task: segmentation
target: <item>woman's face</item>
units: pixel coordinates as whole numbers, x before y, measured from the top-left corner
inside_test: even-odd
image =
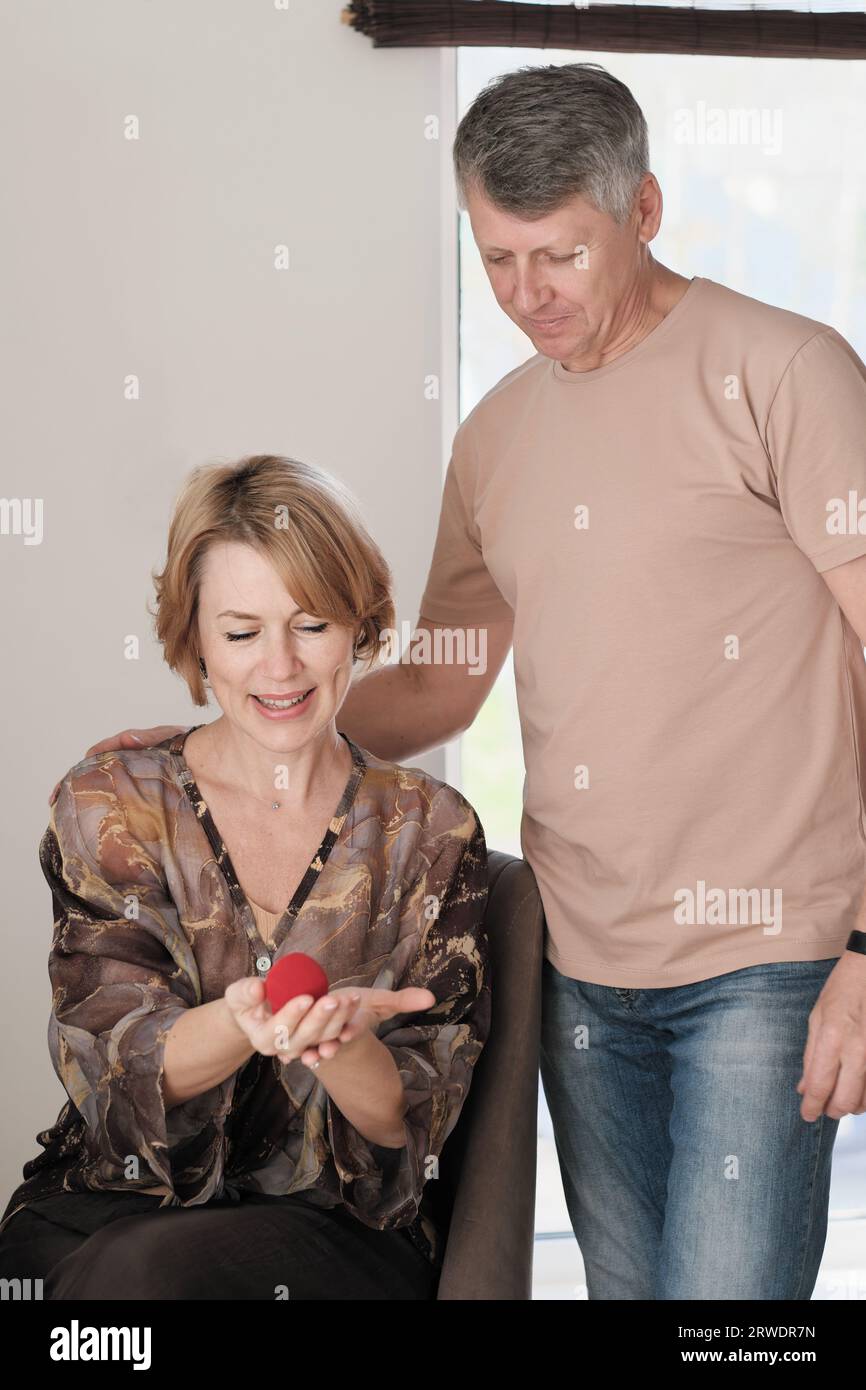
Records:
[[[198,621],[200,645],[212,691],[227,720],[273,751],[288,751],[304,745],[331,725],[346,695],[351,678],[356,631],[301,611],[270,562],[252,547],[235,541],[212,544],[205,556],[199,595]],[[263,700],[284,702],[299,696],[306,697],[289,708],[276,708]]]

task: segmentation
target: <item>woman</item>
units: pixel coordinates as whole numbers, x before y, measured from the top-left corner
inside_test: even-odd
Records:
[[[45,1298],[434,1298],[442,1252],[425,1186],[459,1113],[490,1025],[488,949],[482,925],[487,889],[485,837],[472,808],[458,792],[422,771],[381,761],[335,729],[356,660],[372,663],[394,616],[389,571],[342,485],[315,468],[275,456],[195,470],[177,503],[157,590],[156,628],[167,663],[187,681],[195,704],[207,704],[206,679],[223,713],[151,748],[96,754],[75,765],[61,781],[39,857],[54,898],[50,1056],[69,1097],[53,1127],[37,1136],[44,1152],[26,1164],[0,1224],[0,1274],[43,1279]],[[266,1001],[265,978],[275,958],[305,952],[322,964],[331,988],[323,999],[295,998],[274,1015]]]

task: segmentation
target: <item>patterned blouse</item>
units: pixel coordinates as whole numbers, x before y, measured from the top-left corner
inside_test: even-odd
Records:
[[[36,1136],[44,1152],[27,1162],[0,1224],[35,1199],[64,1191],[121,1190],[163,1195],[162,1205],[194,1206],[243,1188],[274,1195],[301,1192],[316,1205],[341,1205],[376,1230],[403,1227],[434,1263],[442,1258],[425,1187],[461,1109],[490,1024],[489,955],[482,921],[488,892],[484,832],[471,806],[456,790],[421,770],[382,761],[347,738],[353,765],[334,817],[295,894],[266,941],[183,754],[184,732],[153,747],[97,754],[78,763],[64,776],[40,848],[40,863],[53,895],[54,931],[48,966],[53,992],[48,1038],[52,1063],[69,1097],[54,1125]],[[253,973],[263,976],[281,953],[304,951],[322,964],[331,987],[427,988],[437,997],[433,1008],[380,1022],[375,1032],[394,1057],[406,1093],[405,1146],[381,1147],[362,1136],[332,1102],[313,1068],[256,1053],[240,1069],[206,1092],[165,1111],[161,1083],[166,1033],[184,1010],[221,997],[230,982]]]

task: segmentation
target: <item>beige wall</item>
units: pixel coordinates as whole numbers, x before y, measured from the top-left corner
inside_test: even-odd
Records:
[[[230,0],[85,0],[73,6],[32,0],[7,6],[0,22],[0,113],[7,138],[2,257],[3,497],[43,499],[43,539],[30,546],[22,534],[0,534],[3,641],[4,894],[2,1099],[3,1103],[2,1206],[65,1098],[46,1051],[52,902],[36,858],[51,786],[97,739],[128,725],[202,722],[218,712],[197,710],[163,662],[144,606],[152,599],[150,570],[162,562],[171,503],[182,479],[194,465],[256,451],[282,451],[332,470],[352,486],[395,574],[398,619],[414,622],[435,532],[443,461],[443,404],[425,398],[424,377],[440,373],[440,144],[425,137],[425,117],[440,110],[440,54],[431,50],[382,51],[339,21],[340,0],[288,0],[287,11]],[[445,764],[439,751],[415,762],[444,777]],[[124,400],[124,379],[134,373],[140,379],[140,400]],[[273,269],[275,245],[288,245],[290,269]],[[140,637],[140,660],[125,659],[124,640]],[[128,116],[139,118],[140,139],[123,138]]]

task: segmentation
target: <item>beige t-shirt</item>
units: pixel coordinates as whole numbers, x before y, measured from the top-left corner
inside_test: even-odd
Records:
[[[866,552],[866,369],[846,340],[828,326],[696,277],[666,318],[633,349],[596,370],[574,373],[539,353],[507,375],[475,407],[455,434],[432,565],[419,611],[431,621],[463,627],[514,615],[514,666],[526,770],[520,842],[539,884],[548,926],[546,955],[562,973],[594,983],[649,988],[690,983],[766,961],[827,959],[842,953],[866,884],[863,782],[866,741],[866,668],[861,645],[820,574]]]

